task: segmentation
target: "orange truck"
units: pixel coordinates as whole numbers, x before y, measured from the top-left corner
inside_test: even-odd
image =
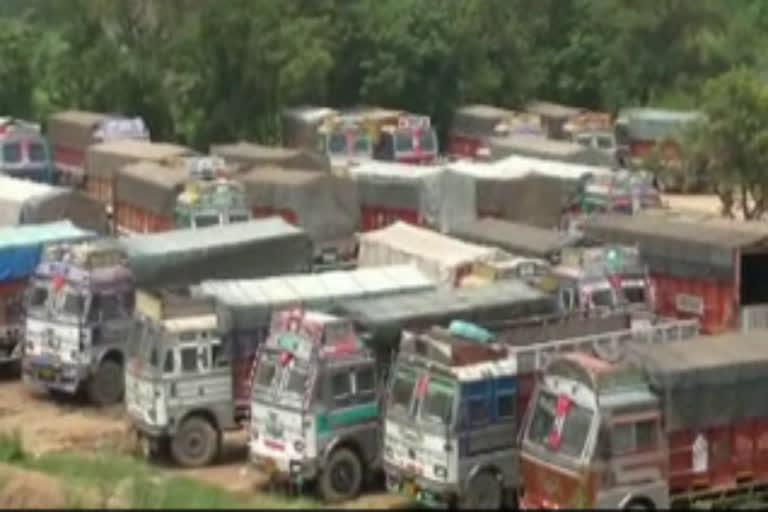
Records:
[[[46,125],[46,132],[52,151],[58,182],[67,185],[80,185],[84,184],[86,152],[89,146],[110,140],[127,139],[149,140],[150,133],[142,117],[131,117],[86,111],[71,110],[56,113],[49,118]]]
[[[631,352],[625,363],[608,362],[583,353],[571,353],[552,360],[545,371],[529,404],[521,441],[522,508],[564,508],[644,510],[679,508],[754,506],[757,501],[768,498],[768,403],[761,392],[768,382],[768,331],[763,330],[745,333],[733,332],[717,336],[647,346]]]

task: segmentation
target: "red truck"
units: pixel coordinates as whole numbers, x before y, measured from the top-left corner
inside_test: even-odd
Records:
[[[52,148],[53,160],[56,168],[58,181],[62,184],[73,185],[83,185],[85,176],[84,168],[87,149],[90,145],[110,140],[123,139],[132,139],[149,140],[149,131],[143,119],[139,117],[133,118],[86,111],[72,110],[56,113],[47,120],[46,133]]]
[[[768,497],[768,404],[761,392],[768,382],[768,331],[753,331],[647,346],[633,352],[626,363],[610,363],[582,353],[569,353],[549,363],[528,406],[522,438],[521,470],[524,490],[521,501],[522,508],[567,508],[645,510],[750,504]]]

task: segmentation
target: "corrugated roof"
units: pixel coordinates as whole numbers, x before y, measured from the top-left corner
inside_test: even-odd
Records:
[[[293,236],[303,232],[300,229],[288,223],[279,217],[269,217],[236,224],[212,226],[194,229],[183,229],[157,233],[144,234],[121,238],[120,242],[130,254],[154,255],[203,249],[213,246],[222,246],[240,244],[249,240],[265,240]],[[216,261],[211,261],[210,265],[216,265]]]
[[[43,244],[60,240],[73,240],[93,236],[93,233],[75,226],[69,220],[55,222],[41,224],[7,227],[0,228],[0,251],[4,250],[9,248]]]
[[[566,244],[566,237],[559,231],[545,229],[525,224],[512,222],[488,217],[460,223],[449,228],[449,234],[460,238],[464,238],[477,243],[497,246],[514,254],[531,255],[542,257],[560,249]]]
[[[491,284],[483,287],[451,290],[441,289],[408,294],[396,297],[363,299],[342,301],[339,309],[358,321],[376,323],[393,323],[426,316],[457,316],[470,314],[490,308],[516,305],[522,303],[545,301],[552,300],[548,295],[520,281],[509,280]]]
[[[768,238],[768,225],[763,223],[721,219],[707,214],[698,215],[678,212],[645,210],[635,215],[607,214],[592,216],[585,224],[586,234],[601,238],[608,238],[612,232],[662,239],[686,241],[726,248],[742,248],[762,242]]]
[[[214,297],[223,304],[233,307],[280,307],[287,304],[314,304],[345,299],[352,299],[419,290],[433,289],[435,284],[414,266],[406,265],[394,265],[367,269],[359,269],[348,271],[334,271],[316,274],[299,274],[261,279],[204,281],[201,285],[202,292],[206,295]]]
[[[371,161],[365,161],[356,166],[349,168],[348,173],[353,179],[364,177],[404,180],[410,181],[419,180],[440,174],[445,168],[441,166],[417,166],[406,164],[393,162]]]
[[[496,106],[484,104],[472,104],[470,105],[463,106],[456,110],[456,115],[464,115],[476,117],[501,120],[515,113],[514,111]]]

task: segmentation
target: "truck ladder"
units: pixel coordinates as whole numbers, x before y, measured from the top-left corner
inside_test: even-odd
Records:
[[[697,320],[667,320],[655,325],[641,328],[637,328],[545,342],[515,348],[519,373],[529,373],[542,370],[551,359],[560,354],[570,352],[588,352],[608,361],[616,362],[620,360],[625,353],[625,347],[630,344],[645,345],[664,343],[695,338],[699,335],[699,325]]]

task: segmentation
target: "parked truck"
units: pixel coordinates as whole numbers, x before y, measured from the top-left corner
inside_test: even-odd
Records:
[[[13,177],[51,184],[55,183],[54,166],[48,142],[41,133],[38,125],[10,117],[0,117],[0,168],[0,173]]]
[[[123,367],[135,330],[134,314],[136,285],[143,287],[181,287],[197,284],[204,278],[257,277],[309,270],[312,251],[311,242],[302,231],[275,217],[243,224],[182,230],[123,238],[119,240],[107,239],[80,244],[49,247],[33,278],[26,322],[26,342],[22,365],[24,379],[32,385],[59,393],[74,394],[83,389],[96,404],[110,404],[121,400],[124,390]]]
[[[140,233],[164,231],[176,228],[193,228],[248,221],[251,217],[246,200],[244,186],[230,178],[229,169],[220,157],[188,157],[157,163],[145,161],[127,165],[119,170],[115,186],[115,211],[114,220],[118,233]]]
[[[50,223],[18,227],[10,227],[0,228],[0,365],[20,362],[24,343],[25,317],[24,299],[29,279],[34,273],[46,244],[81,240],[94,236],[94,234],[76,227],[69,220]]]
[[[46,134],[52,149],[58,184],[80,186],[85,182],[85,162],[87,148],[91,145],[111,140],[128,139],[149,140],[150,134],[143,118],[84,111],[65,111],[56,113],[49,118],[46,125]]]
[[[538,384],[536,394],[529,404],[522,436],[521,472],[524,491],[521,502],[524,508],[545,508],[651,510],[677,508],[754,508],[768,497],[768,451],[764,442],[768,433],[768,408],[761,392],[768,378],[768,347],[765,329],[744,333],[733,332],[721,335],[643,347],[624,362],[606,361],[589,354],[572,353],[551,361]]]
[[[585,351],[619,357],[626,347],[636,345],[648,351],[656,344],[692,338],[698,333],[696,322],[673,322],[642,330],[625,330],[564,339],[556,336],[540,343],[489,337],[486,333],[468,332],[467,328],[437,329],[405,337],[390,379],[385,423],[384,460],[388,488],[433,506],[457,505],[467,509],[500,509],[503,505],[514,506],[514,499],[521,487],[527,491],[528,475],[520,469],[520,449],[518,438],[534,379],[552,357],[565,352]]]
[[[160,318],[159,313],[143,314],[144,327],[139,350],[133,356],[135,361],[127,367],[128,383],[126,398],[129,413],[149,457],[156,455],[169,447],[176,462],[184,466],[202,466],[210,463],[218,456],[221,437],[225,431],[242,428],[251,416],[251,378],[257,350],[268,336],[272,314],[287,308],[301,307],[320,312],[330,310],[338,300],[351,297],[377,297],[408,293],[434,288],[433,284],[413,266],[391,266],[373,269],[290,275],[255,280],[222,280],[204,281],[194,296],[213,299],[216,304],[216,315],[210,320],[207,312],[185,309],[173,314],[170,306],[165,314],[185,317],[183,321]],[[206,366],[197,366],[191,360],[188,371],[178,363],[170,363],[165,371],[164,361],[169,357],[176,361],[184,347],[223,356]],[[163,322],[189,326],[192,331],[204,323],[207,336],[190,336],[187,340],[161,329]],[[180,303],[167,292],[144,295],[138,304],[149,304],[149,311],[158,311],[157,303]],[[196,448],[185,448],[186,424],[198,425],[190,434],[201,443]],[[194,397],[182,394],[186,388],[203,391]],[[176,401],[171,390],[185,399]],[[183,304],[193,299],[183,297]]]

